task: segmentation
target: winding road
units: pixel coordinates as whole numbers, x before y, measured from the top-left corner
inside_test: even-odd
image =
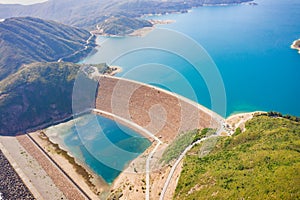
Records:
[[[89,33],[92,34],[90,36],[86,41],[86,46],[85,44],[84,49],[82,49],[78,50],[71,54],[72,55],[76,54],[81,51],[83,50],[87,50],[91,41],[94,36],[94,34],[93,33]],[[63,58],[67,56],[65,56],[59,59],[58,60],[57,62],[63,62]]]
[[[160,200],[164,200],[165,195],[172,178],[176,169],[181,161],[184,157],[188,151],[189,151],[196,145],[208,139],[213,137],[217,137],[221,135],[221,133],[225,131],[225,130],[222,125],[216,132],[214,135],[211,135],[207,137],[201,139],[197,141],[196,141],[188,146],[181,154],[172,167],[167,179],[166,180],[162,191],[160,196]]]

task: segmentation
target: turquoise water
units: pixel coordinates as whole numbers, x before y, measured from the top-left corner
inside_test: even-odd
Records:
[[[128,164],[142,153],[151,145],[150,141],[140,135],[132,130],[111,120],[92,114],[88,114],[74,120],[47,129],[46,133],[51,140],[59,144],[81,162],[86,164],[93,171],[104,179],[107,183],[111,184],[113,181]]]
[[[300,1],[296,0],[277,1],[271,0],[258,0],[258,6],[242,5],[197,8],[186,14],[175,14],[151,18],[160,19],[174,19],[176,23],[158,26],[178,31],[190,37],[204,47],[215,63],[222,77],[226,94],[226,110],[225,114],[218,106],[212,106],[211,92],[203,79],[186,60],[171,53],[154,49],[144,49],[131,52],[109,63],[123,67],[124,71],[118,75],[155,85],[178,93],[196,101],[224,116],[228,116],[237,112],[261,110],[275,110],[287,114],[300,116],[300,108],[299,104],[300,94],[299,86],[300,78],[300,56],[296,50],[289,49],[292,42],[300,37]],[[110,47],[103,45],[98,53],[84,60],[85,63],[109,62],[102,56],[103,51],[107,52],[123,48],[134,43],[141,43],[148,37],[140,38],[122,37],[124,38],[114,38]],[[156,34],[155,40],[159,40],[159,32],[154,32],[150,34]],[[99,42],[103,42],[106,38],[99,37]],[[187,79],[189,84],[183,84]],[[187,89],[190,86],[192,90]]]

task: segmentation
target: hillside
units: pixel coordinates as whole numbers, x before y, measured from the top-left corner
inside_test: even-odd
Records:
[[[218,4],[227,4],[247,2],[252,0],[173,0],[169,1],[153,0],[148,1],[126,0],[87,0],[83,1],[79,0],[49,0],[49,1],[42,3],[27,6],[17,5],[0,5],[0,19],[21,16],[30,16],[53,20],[78,27],[87,28],[90,30],[94,30],[97,24],[100,24],[111,17],[123,16],[131,18],[135,20],[145,14],[163,14],[177,12],[185,12],[193,7],[198,7],[207,4],[215,5]]]
[[[227,137],[220,139],[212,152],[208,155],[204,157],[199,157],[200,145],[193,148],[188,154],[184,161],[184,165],[176,191],[174,199],[273,199],[300,199],[300,123],[288,119],[263,116],[254,117],[254,118],[246,124],[246,130],[243,134],[238,131],[231,137]]]
[[[36,18],[27,17],[23,18],[10,18],[0,23],[0,80],[15,72],[24,64],[28,64],[34,62],[51,62],[56,61],[61,58],[68,57],[78,51],[78,55],[72,57],[72,59],[66,59],[69,61],[77,61],[82,57],[87,55],[91,51],[94,44],[92,41],[88,44],[89,48],[85,48],[87,41],[91,35],[88,31],[76,28],[51,21],[47,21]]]
[[[153,25],[149,21],[138,19],[129,18],[124,16],[119,16],[117,17],[111,17],[107,19],[102,23],[98,25],[98,33],[102,34],[113,35],[127,35],[131,33],[135,30],[140,29],[146,27],[152,27]]]
[[[0,82],[0,134],[5,135],[12,135],[19,132],[24,132],[30,128],[39,128],[36,127],[47,123],[51,124],[56,121],[64,119],[71,116],[72,112],[72,95],[74,82],[81,65],[70,63],[56,63],[34,63],[22,68],[16,73],[8,77]],[[101,73],[109,70],[107,65],[101,64],[103,65],[95,65]]]

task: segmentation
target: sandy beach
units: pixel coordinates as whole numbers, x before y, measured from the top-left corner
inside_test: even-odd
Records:
[[[133,32],[129,34],[129,36],[136,37],[143,37],[147,35],[149,33],[155,29],[155,27],[144,27],[144,28],[136,30]]]

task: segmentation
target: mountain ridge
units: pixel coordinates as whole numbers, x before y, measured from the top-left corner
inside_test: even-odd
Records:
[[[1,56],[0,61],[0,80],[15,72],[24,64],[28,64],[34,62],[51,62],[59,60],[60,58],[67,57],[75,52],[85,49],[86,50],[76,57],[67,61],[77,62],[78,61],[89,53],[95,45],[95,39],[87,45],[87,41],[92,35],[87,31],[82,29],[76,28],[52,21],[43,20],[38,18],[26,17],[16,17],[7,19],[0,23],[0,52]]]

